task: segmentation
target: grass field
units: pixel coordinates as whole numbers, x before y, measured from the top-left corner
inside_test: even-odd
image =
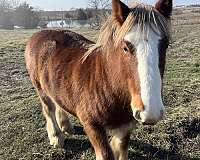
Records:
[[[65,149],[55,149],[49,145],[47,134],[45,127],[45,122],[41,112],[41,106],[33,88],[29,80],[25,67],[23,55],[26,41],[37,30],[20,30],[10,31],[0,30],[0,160],[12,160],[16,159],[25,160],[29,160],[33,159],[38,160],[59,160],[63,159],[72,160],[94,160],[95,156],[89,142],[77,120],[72,117],[73,122],[76,124],[76,134],[72,136],[66,137]],[[129,149],[129,159],[133,160],[138,159],[178,159],[200,159],[200,78],[200,24],[194,24],[192,25],[181,25],[173,27],[173,42],[168,52],[167,61],[167,66],[164,85],[164,101],[167,109],[167,113],[165,119],[155,126],[139,126],[132,134]],[[81,30],[76,31],[95,41],[99,31]]]

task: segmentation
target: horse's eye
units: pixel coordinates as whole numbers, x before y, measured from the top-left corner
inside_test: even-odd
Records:
[[[126,54],[129,50],[127,47],[124,47],[123,49]]]
[[[134,54],[135,50],[136,50],[134,45],[127,41],[125,41],[125,44],[123,48],[124,52],[126,53],[130,52],[128,53]]]

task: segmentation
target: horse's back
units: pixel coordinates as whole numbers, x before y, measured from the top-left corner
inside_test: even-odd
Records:
[[[66,30],[43,30],[36,33],[32,36],[27,44],[26,48],[25,55],[26,66],[31,78],[32,82],[37,83],[32,81],[40,81],[41,72],[44,71],[44,68],[49,68],[49,66],[53,63],[58,64],[63,62],[64,60],[66,63],[72,60],[76,60],[84,55],[83,54],[87,51],[87,49],[93,42],[78,34],[74,32]]]
[[[41,54],[41,50],[50,49],[53,47],[54,47],[58,50],[70,48],[69,49],[75,48],[79,49],[83,49],[87,47],[89,45],[94,43],[81,35],[71,31],[65,30],[43,30],[36,33],[32,36],[27,44],[25,55],[29,54],[33,57],[36,55]]]

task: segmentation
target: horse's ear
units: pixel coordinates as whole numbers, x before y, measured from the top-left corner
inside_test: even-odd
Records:
[[[112,14],[115,19],[119,21],[118,22],[122,25],[124,21],[125,21],[127,17],[130,12],[130,10],[128,6],[123,3],[119,0],[112,0]]]
[[[172,0],[158,0],[158,1],[155,6],[155,7],[161,14],[167,18],[170,18],[171,14],[172,14],[173,4]]]

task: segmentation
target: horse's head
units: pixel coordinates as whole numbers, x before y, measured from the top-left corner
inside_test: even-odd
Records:
[[[154,7],[142,5],[135,5],[131,9],[119,0],[112,0],[112,15],[113,19],[118,22],[121,27],[115,37],[124,37],[117,40],[117,49],[121,54],[125,54],[127,58],[126,62],[129,66],[128,81],[129,89],[131,97],[131,105],[134,117],[136,119],[144,124],[154,124],[161,120],[164,114],[164,106],[162,100],[162,80],[164,72],[165,64],[165,56],[169,41],[170,23],[170,18],[172,10],[172,0],[159,0]],[[128,28],[128,32],[122,32]]]

